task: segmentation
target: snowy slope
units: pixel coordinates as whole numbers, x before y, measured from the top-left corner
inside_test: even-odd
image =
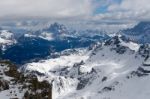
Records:
[[[10,32],[6,30],[1,30],[0,33],[0,43],[3,44],[9,44],[14,43],[14,37],[13,33]]]
[[[121,37],[116,36],[109,40],[104,43],[95,45],[90,48],[84,49],[80,49],[75,51],[77,53],[73,53],[74,51],[69,51],[65,54],[53,59],[42,60],[38,62],[29,63],[23,66],[22,70],[26,73],[33,73],[37,75],[40,80],[46,80],[53,84],[53,99],[134,99],[132,98],[139,99],[149,99],[150,95],[149,90],[150,86],[149,83],[150,79],[149,72],[150,74],[149,57],[150,49],[149,45],[139,45],[135,43],[123,41]]]
[[[14,34],[6,30],[0,30],[0,45],[4,51],[6,48],[6,47],[14,44],[17,42],[14,37]]]
[[[44,32],[43,32],[39,35],[35,35],[31,33],[28,33],[24,34],[24,37],[28,37],[33,38],[37,37],[40,38],[50,41],[54,39],[52,33]]]
[[[66,66],[70,67],[71,66],[72,66],[76,63],[80,62],[81,60],[85,60],[89,57],[86,55],[84,55],[85,51],[83,50],[80,51],[79,49],[79,52],[78,52],[74,54],[75,53],[68,55],[70,56],[63,55],[58,58],[54,58],[46,60],[42,60],[38,63],[33,63],[35,62],[31,63],[25,65],[27,65],[26,70],[30,70],[39,71],[41,73],[48,73],[51,69],[51,72],[54,68],[54,70],[60,68],[64,68]]]

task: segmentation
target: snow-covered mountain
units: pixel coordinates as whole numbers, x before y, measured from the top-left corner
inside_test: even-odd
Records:
[[[65,25],[57,23],[57,22],[54,23],[47,26],[42,29],[35,31],[28,32],[30,33],[28,35],[28,33],[24,35],[27,36],[34,37],[32,36],[37,37],[48,40],[52,40],[58,38],[63,38],[65,36],[69,36],[69,31],[65,26]]]
[[[32,32],[34,31],[32,31],[28,33],[25,34],[26,37],[39,37],[47,40],[62,39],[66,39],[68,37],[74,37],[72,38],[83,37],[83,38],[90,37],[92,38],[96,37],[94,38],[98,37],[96,38],[100,37],[98,38],[102,37],[106,37],[104,38],[108,37],[107,33],[105,31],[95,30],[89,30],[91,29],[85,30],[75,30],[67,28],[65,25],[57,23],[56,21],[55,23],[45,26],[44,28],[37,31]]]
[[[0,41],[2,52],[0,55],[2,59],[8,59],[15,63],[20,64],[18,67],[20,72],[17,71],[16,67],[12,64],[6,61],[0,61],[0,81],[0,97],[9,98],[14,98],[31,97],[37,99],[37,97],[49,97],[50,92],[52,83],[53,99],[134,99],[149,99],[150,95],[149,91],[150,85],[149,86],[150,76],[150,57],[149,32],[150,29],[149,22],[142,22],[133,28],[121,31],[122,33],[115,36],[109,36],[103,31],[93,30],[77,31],[68,29],[63,25],[56,23],[50,25],[40,30],[34,31],[27,31],[25,33],[18,35],[5,30],[0,30]],[[21,78],[25,76],[25,80]],[[33,85],[32,87],[29,85]],[[38,85],[34,84],[37,83]]]
[[[133,28],[125,30],[122,31],[123,35],[126,35],[124,36],[131,40],[134,41],[141,43],[150,43],[150,22],[141,22],[138,24]]]
[[[89,35],[79,35],[73,34],[76,32],[70,32],[64,25],[56,23],[54,23],[40,30],[36,31],[28,31],[25,33],[19,35],[15,33],[12,35],[15,35],[15,39],[17,42],[3,51],[2,54],[2,59],[8,59],[15,63],[19,64],[23,64],[30,61],[37,60],[48,57],[51,57],[51,54],[55,52],[60,52],[67,49],[78,48],[82,48],[90,46],[90,45],[98,42],[102,42],[104,40],[109,38],[110,37],[106,34],[102,34],[96,35],[91,31],[91,34]],[[98,32],[97,30],[96,34]],[[93,36],[90,35],[94,34],[93,35]],[[5,43],[4,45],[6,45]]]
[[[43,31],[51,31],[53,33],[61,35],[59,34],[65,34],[63,33],[67,34],[69,32],[65,25],[57,23],[56,21],[54,24],[52,24],[48,27],[42,30]]]
[[[15,44],[17,42],[14,36],[14,34],[7,30],[0,30],[0,45],[3,51],[4,50],[5,50],[7,46],[9,46]]]
[[[55,55],[57,57],[39,61],[25,64],[21,69],[24,73],[30,74],[36,74],[39,80],[46,80],[53,85],[53,99],[134,99],[132,98],[139,99],[149,99],[150,95],[149,92],[150,84],[149,86],[150,76],[149,77],[150,69],[150,45],[146,44],[142,45],[134,43],[130,41],[124,41],[121,35],[115,36],[108,40],[102,43],[98,43],[87,48],[81,49],[77,49],[67,50]]]
[[[34,75],[27,75],[20,73],[22,72],[17,71],[17,69],[15,65],[8,61],[2,60],[0,60],[0,98],[3,99],[40,99],[44,98],[45,99],[52,99],[52,92],[51,85],[46,81],[38,81],[36,76]]]

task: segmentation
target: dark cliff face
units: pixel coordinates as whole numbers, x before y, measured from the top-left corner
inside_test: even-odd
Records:
[[[67,34],[68,32],[67,28],[62,24],[57,23],[55,22],[56,23],[49,25],[51,26],[45,29],[42,30],[45,31],[46,31],[57,34],[63,34],[63,33]]]
[[[32,75],[33,74],[28,75],[24,75],[23,73],[17,71],[17,69],[15,65],[8,61],[5,61],[1,60],[0,63],[0,69],[1,67],[0,74],[0,92],[7,90],[8,93],[6,94],[10,94],[12,93],[11,89],[15,87],[18,88],[20,93],[15,92],[15,96],[17,99],[18,94],[23,94],[23,99],[52,99],[52,87],[50,83],[46,81],[39,82],[36,76]],[[11,79],[5,79],[9,77]]]

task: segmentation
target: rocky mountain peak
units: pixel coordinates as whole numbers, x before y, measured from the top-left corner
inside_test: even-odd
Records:
[[[43,30],[46,31],[53,33],[58,34],[68,33],[67,28],[62,24],[60,24],[56,22],[52,24],[47,28]]]

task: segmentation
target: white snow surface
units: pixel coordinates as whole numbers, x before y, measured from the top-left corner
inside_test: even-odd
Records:
[[[32,33],[28,33],[23,35],[26,37],[35,37],[37,36],[30,34]]]
[[[0,33],[0,43],[5,44],[13,43],[14,41],[13,42],[14,37],[13,39],[13,33],[10,32],[6,30],[1,30]]]
[[[100,45],[96,46],[91,50],[86,49],[82,49],[78,50],[78,53],[72,53],[68,55],[64,55],[54,59],[50,59],[42,60],[38,62],[34,62],[26,64],[24,67],[26,72],[33,71],[37,71],[44,74],[46,76],[38,76],[39,80],[47,80],[51,83],[53,84],[53,99],[149,99],[150,95],[150,83],[149,85],[150,79],[150,75],[142,77],[134,76],[130,78],[127,77],[130,76],[133,71],[137,71],[139,67],[141,67],[145,61],[143,57],[142,56],[138,54],[139,45],[131,42],[127,43],[126,43],[122,41],[120,45],[127,47],[126,51],[124,53],[120,54],[113,50],[115,47],[115,45],[103,46],[101,47]]]
[[[88,55],[84,55],[85,51],[84,49],[83,51],[81,50],[80,52],[76,54],[72,54],[68,56],[65,55],[61,56],[58,58],[49,59],[45,60],[41,60],[38,62],[37,63],[35,62],[30,63],[26,64],[26,70],[33,71],[37,71],[41,73],[48,73],[51,69],[51,71],[56,69],[66,67],[64,66],[69,66],[69,67],[74,65],[76,63],[80,62],[80,61],[88,59]]]
[[[46,32],[42,32],[40,35],[33,34],[31,33],[27,33],[23,35],[26,37],[38,37],[49,41],[54,40],[53,33]]]
[[[0,99],[12,99],[17,98],[18,99],[22,99],[22,97],[23,97],[26,90],[21,90],[19,87],[22,85],[16,84],[17,85],[11,84],[9,85],[9,89],[7,90],[0,91]],[[11,80],[12,78],[6,75],[5,75],[4,71],[9,69],[10,68],[6,65],[0,64],[1,65],[0,68],[0,76],[1,80],[0,78],[1,81],[2,79],[8,81],[6,82],[11,82]],[[0,87],[1,89],[1,85]]]
[[[17,98],[18,99],[22,99],[22,98],[24,95],[25,90],[24,92],[20,92],[19,86],[14,87],[16,88],[13,87],[8,90],[3,90],[5,91],[0,92],[0,98],[3,99],[13,99]]]
[[[1,30],[0,33],[0,45],[2,46],[2,50],[5,50],[6,48],[6,46],[12,45],[17,42],[14,37],[14,34],[6,30]]]
[[[138,50],[140,46],[139,44],[135,43],[130,41],[130,42],[125,43],[127,42],[121,42],[121,45],[125,46],[131,49],[131,50],[138,51]]]
[[[53,34],[53,33],[44,32],[40,34],[39,37],[50,41],[54,39]]]

